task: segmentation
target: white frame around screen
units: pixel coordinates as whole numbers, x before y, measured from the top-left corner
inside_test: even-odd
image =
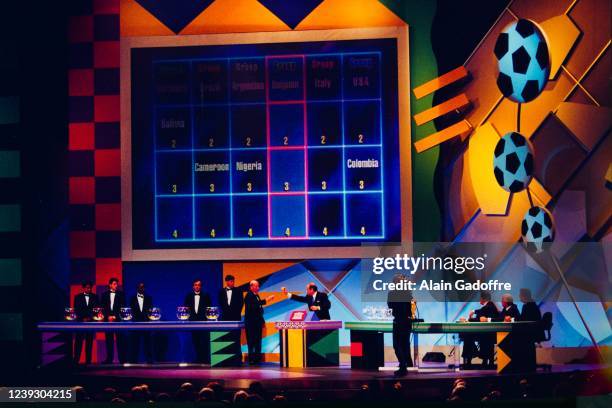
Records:
[[[349,258],[367,258],[378,256],[383,248],[385,252],[406,252],[408,243],[412,242],[412,183],[409,63],[408,25],[393,27],[272,32],[178,36],[126,37],[121,39],[121,178],[122,258],[125,261],[212,260],[283,260]],[[397,42],[398,82],[398,107],[400,160],[401,242],[394,245],[373,243],[358,246],[268,248],[199,248],[177,249],[134,249],[132,242],[132,203],[131,122],[131,49],[137,48],[247,44],[378,39],[395,38]]]

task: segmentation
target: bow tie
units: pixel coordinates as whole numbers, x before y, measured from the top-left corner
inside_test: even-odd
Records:
[[[226,288],[226,291],[230,291],[233,289],[230,288]]]
[[[198,293],[194,293],[194,296],[200,296],[200,294]]]
[[[140,298],[144,298],[144,295],[140,294],[138,294],[137,297]]]
[[[88,294],[84,294],[85,297],[89,297],[91,295]]]

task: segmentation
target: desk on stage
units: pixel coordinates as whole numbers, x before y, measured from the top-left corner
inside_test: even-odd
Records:
[[[240,321],[160,321],[138,322],[121,321],[117,322],[74,322],[64,321],[62,322],[46,322],[38,324],[38,328],[42,335],[42,365],[46,365],[65,358],[70,358],[72,354],[72,334],[79,332],[120,332],[147,331],[157,332],[170,331],[191,331],[198,330],[210,332],[210,366],[232,366],[241,364],[242,358],[240,343],[240,330],[244,327],[244,323]],[[64,334],[69,334],[68,338]]]
[[[342,326],[342,321],[280,321],[275,323],[275,328],[279,330],[280,346],[280,361],[282,367],[306,367],[339,366],[339,330]]]
[[[414,359],[416,364],[418,356],[418,334],[437,333],[468,333],[473,334],[496,333],[497,351],[497,369],[498,373],[534,371],[536,366],[535,349],[532,333],[538,329],[538,322],[516,322],[512,323],[498,322],[470,322],[438,323],[421,322],[411,324],[414,335]],[[346,322],[344,327],[350,330],[351,354],[351,368],[361,368],[376,369],[384,365],[384,344],[383,333],[392,331],[393,321],[361,321],[359,322]]]

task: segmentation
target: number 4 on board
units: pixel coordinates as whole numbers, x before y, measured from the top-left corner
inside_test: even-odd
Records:
[[[173,230],[172,235],[172,237],[176,239],[177,237],[178,239],[178,230],[174,229],[176,230]]]

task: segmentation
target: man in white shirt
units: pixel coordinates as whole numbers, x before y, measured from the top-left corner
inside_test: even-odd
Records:
[[[124,293],[118,289],[119,287],[119,282],[117,278],[113,277],[109,280],[108,291],[103,294],[101,298],[101,306],[103,307],[105,316],[108,322],[120,321],[120,309],[125,306],[125,300]],[[105,332],[106,352],[106,358],[104,362],[107,364],[112,364],[114,357],[114,344],[116,340],[119,360],[120,363],[125,363],[127,359],[124,334],[119,332]]]
[[[190,316],[189,320],[194,321],[203,321],[207,320],[206,315],[206,308],[211,306],[211,301],[209,295],[206,293],[202,292],[202,280],[198,278],[193,280],[192,291],[185,297],[184,306],[189,307],[190,311]],[[209,333],[196,330],[192,330],[192,339],[197,363],[205,363],[209,361]]]
[[[220,318],[221,321],[241,321],[241,314],[244,303],[244,296],[242,290],[235,287],[235,279],[233,275],[226,275],[225,280],[226,286],[220,290],[218,300],[219,298],[220,309],[221,313]]]

